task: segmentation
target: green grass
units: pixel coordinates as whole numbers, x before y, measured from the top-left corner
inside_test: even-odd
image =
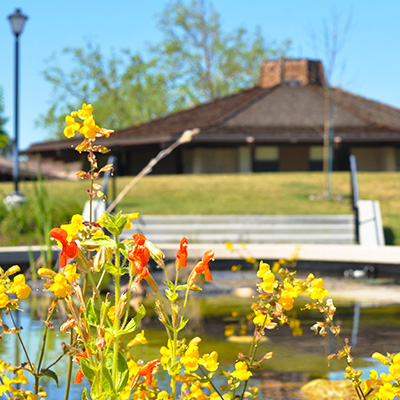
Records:
[[[350,174],[346,172],[332,173],[332,194],[334,198],[330,200],[310,200],[310,194],[321,195],[323,184],[323,174],[319,172],[300,172],[298,173],[283,173],[188,175],[147,176],[138,183],[121,202],[117,208],[127,212],[138,211],[142,214],[269,214],[277,215],[294,214],[351,214],[351,199]],[[360,198],[380,201],[384,225],[393,244],[400,245],[400,173],[359,173]],[[68,221],[68,216],[81,211],[87,198],[86,190],[88,181],[67,182],[63,181],[51,181],[43,183],[47,186],[54,216],[53,220],[55,225]],[[12,183],[0,183],[0,199],[12,191]],[[117,178],[117,194],[131,181],[131,177]],[[22,191],[31,199],[33,191],[31,182],[21,184]],[[0,229],[3,224],[6,213],[4,209],[0,209]],[[8,238],[3,234],[2,242]],[[343,200],[336,200],[339,195]],[[22,231],[26,234],[26,226]]]

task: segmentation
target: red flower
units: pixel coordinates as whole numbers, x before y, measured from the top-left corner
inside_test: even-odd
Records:
[[[204,253],[202,260],[195,268],[195,272],[198,274],[203,273],[207,281],[212,281],[212,277],[211,273],[209,269],[209,262],[214,260],[215,253],[211,250],[208,250],[208,251]]]
[[[180,243],[180,248],[178,251],[176,256],[178,261],[180,265],[180,267],[186,267],[187,265],[187,257],[188,255],[187,250],[188,242],[187,238],[183,237]]]
[[[138,371],[138,375],[141,376],[145,376],[146,378],[145,380],[146,384],[150,386],[152,382],[152,375],[154,367],[159,363],[160,363],[160,360],[158,359],[151,361],[148,363]]]
[[[80,365],[80,358],[88,358],[87,354],[87,350],[86,349],[84,353],[79,353],[75,355],[77,361],[79,365],[79,368],[75,377],[74,383],[76,384],[81,383],[83,378],[86,375],[84,375]]]
[[[144,235],[139,234],[135,234],[133,237],[135,244],[134,248],[128,252],[128,257],[134,264],[137,274],[142,273],[144,266],[148,264],[150,258],[150,254],[149,250],[145,247],[145,243],[146,239]]]
[[[53,238],[60,242],[62,246],[62,250],[59,259],[59,263],[61,268],[65,267],[68,258],[73,259],[78,255],[79,249],[77,245],[74,241],[67,241],[68,233],[64,229],[58,228],[54,228],[49,233]]]
[[[147,277],[149,274],[149,270],[145,266],[139,274],[138,272],[135,278],[134,283],[138,283],[139,282],[143,279]]]

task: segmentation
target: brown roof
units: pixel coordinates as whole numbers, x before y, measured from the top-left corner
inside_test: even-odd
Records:
[[[107,141],[108,147],[168,142],[172,141],[186,129],[200,128],[200,132],[193,140],[194,142],[243,141],[251,134],[256,140],[271,142],[292,140],[309,141],[320,140],[324,124],[324,89],[319,86],[310,85],[302,86],[281,84],[271,88],[254,87],[223,98],[182,111],[139,125],[126,128],[115,133]],[[339,89],[330,89],[334,113],[334,133],[344,140],[384,140],[400,140],[400,110],[369,99],[364,98]],[[67,149],[80,142],[80,138],[72,140],[61,140],[34,144],[26,151],[30,153],[43,151]]]

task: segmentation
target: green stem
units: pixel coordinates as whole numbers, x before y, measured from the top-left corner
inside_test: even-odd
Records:
[[[128,286],[127,304],[126,312],[124,320],[122,326],[121,324],[122,329],[124,328],[127,322],[127,320],[129,316],[129,306],[131,298],[131,293],[133,280],[133,276],[130,276],[130,278]]]
[[[201,366],[199,364],[199,368],[200,370],[203,374],[208,380],[211,385],[215,391],[220,397],[223,400],[224,400],[224,399],[221,393],[220,392],[209,377],[208,376]]]
[[[45,326],[43,334],[42,341],[41,349],[37,366],[36,374],[41,374],[41,368],[44,357],[47,339],[48,331],[49,331],[48,324],[51,320],[56,309],[57,301],[59,300],[55,300],[51,306],[47,319],[45,323]],[[39,376],[37,375],[35,377],[35,394],[39,393],[38,392],[39,386]]]
[[[120,321],[117,315],[118,306],[120,297],[120,279],[119,275],[115,277],[115,313],[116,311],[114,322],[114,340],[113,363],[112,376],[114,384],[117,380],[117,369],[118,351],[119,333],[120,325]],[[115,264],[118,269],[120,260],[120,255],[118,247],[119,243],[118,237],[116,235],[115,239],[116,247]]]
[[[185,295],[184,303],[182,309],[181,318],[180,323],[182,323],[184,317],[185,309],[187,304],[189,292],[190,289],[188,285],[187,286],[187,287]]]
[[[94,292],[99,300],[101,300],[100,292],[99,291],[93,279],[93,277],[89,269],[87,273],[87,274],[89,277],[91,283],[93,287]]]
[[[68,400],[72,378],[72,370],[73,356],[69,356],[68,359],[67,371],[66,384],[65,389],[64,400]],[[71,347],[74,342],[74,331],[71,327],[70,331],[71,335],[70,339],[70,343]]]
[[[34,367],[31,361],[30,360],[28,353],[25,347],[21,337],[19,333],[20,332],[16,332],[17,336],[25,354],[28,362],[29,363],[32,370],[33,371],[34,371]],[[16,323],[12,314],[11,309],[10,311],[10,316],[13,322],[14,326],[17,330],[19,329],[16,325]]]
[[[251,346],[250,355],[249,367],[251,367],[254,361],[259,343],[260,343],[260,340],[256,340],[256,335],[258,329],[260,329],[256,327],[254,333],[252,342]],[[248,385],[249,379],[245,381],[240,399],[241,400],[243,400],[244,396],[246,390]],[[263,323],[262,327],[264,327],[268,317],[268,314],[266,314]]]

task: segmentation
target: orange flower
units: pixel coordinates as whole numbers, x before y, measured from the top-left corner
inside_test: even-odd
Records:
[[[209,262],[214,260],[215,255],[214,251],[210,250],[208,250],[208,251],[204,253],[202,260],[195,268],[195,272],[198,274],[203,273],[207,281],[212,281],[212,277],[211,273],[209,269]]]
[[[143,367],[139,369],[138,374],[139,376],[143,376],[145,377],[145,381],[148,386],[150,386],[152,382],[152,376],[153,370],[156,365],[160,363],[160,360],[158,359],[151,361],[148,363]]]
[[[187,250],[188,242],[187,238],[183,237],[180,243],[180,248],[177,253],[176,258],[177,256],[177,268],[178,270],[183,267],[186,267],[187,265],[187,257],[188,255]]]
[[[80,358],[88,358],[87,351],[86,349],[85,352],[76,354],[75,356],[76,360],[79,365],[79,368],[75,377],[74,383],[76,384],[81,383],[83,378],[86,375],[84,375],[80,365]]]
[[[139,272],[138,272],[135,278],[134,283],[138,283],[139,282],[143,279],[147,277],[149,275],[149,271],[147,267],[145,267]]]
[[[65,267],[68,258],[73,259],[78,255],[79,250],[77,244],[73,241],[67,241],[68,233],[63,229],[59,228],[55,228],[50,231],[50,235],[56,240],[62,244],[62,250],[59,259],[59,263],[61,268]]]
[[[145,243],[146,239],[144,235],[138,234],[134,234],[133,238],[135,242],[134,248],[128,252],[128,257],[134,264],[136,272],[138,275],[142,273],[144,266],[148,264],[150,258],[150,254],[149,250],[145,247]]]

